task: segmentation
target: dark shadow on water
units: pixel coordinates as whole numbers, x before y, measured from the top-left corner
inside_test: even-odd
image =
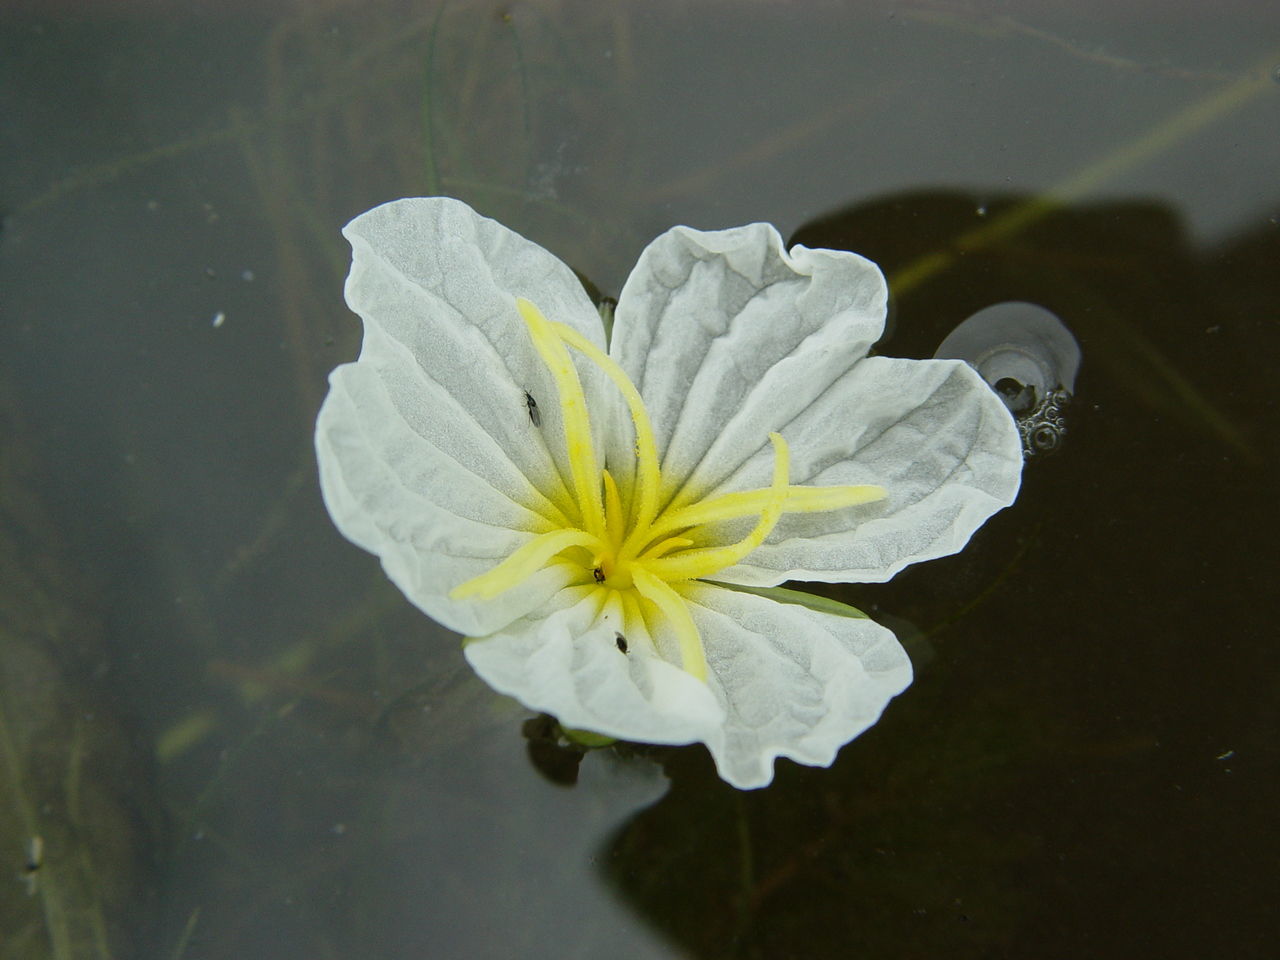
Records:
[[[1263,230],[1202,254],[1189,249],[1174,211],[1144,201],[1059,210],[1005,243],[961,246],[956,241],[1023,202],[1015,197],[985,204],[959,193],[929,192],[890,197],[805,224],[792,242],[859,251],[880,263],[891,280],[938,251],[956,250],[952,263],[894,294],[894,330],[876,349],[888,355],[926,357],[961,318],[1001,300],[1030,300],[1057,312],[1080,339],[1085,357],[1064,452],[1028,469],[1020,501],[985,526],[959,556],[910,568],[889,584],[818,588],[876,614],[880,609],[919,625],[935,657],[872,730],[845,748],[831,770],[808,770],[782,760],[773,787],[743,795],[721,784],[701,749],[678,750],[667,763],[673,789],[616,836],[604,866],[610,883],[664,932],[699,957],[1083,956],[1105,943],[1105,955],[1194,956],[1219,942],[1221,916],[1243,920],[1233,940],[1239,955],[1262,956],[1265,944],[1244,919],[1265,916],[1270,868],[1254,847],[1269,818],[1264,787],[1274,773],[1274,644],[1257,604],[1264,601],[1262,517],[1270,516],[1263,466],[1273,466],[1270,441],[1246,425],[1271,402],[1269,368],[1276,358],[1272,270],[1280,258],[1280,235]],[[1220,757],[1230,749],[1252,758],[1245,768]],[[1209,811],[1230,808],[1226,822]]]

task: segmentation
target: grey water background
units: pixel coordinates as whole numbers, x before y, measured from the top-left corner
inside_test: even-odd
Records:
[[[1273,957],[1277,941],[1276,369],[1280,358],[1280,7],[1266,2],[1041,3],[521,2],[76,3],[8,2],[0,12],[0,717],[3,721],[0,957],[1132,957]],[[886,585],[823,588],[894,626],[911,649],[918,681],[826,771],[780,763],[773,787],[744,795],[719,782],[702,747],[588,755],[570,786],[572,762],[522,732],[529,715],[470,676],[454,638],[418,614],[329,523],[316,489],[310,431],[329,369],[357,352],[359,325],[341,303],[346,219],[388,198],[435,193],[456,195],[552,250],[606,294],[616,294],[644,242],[676,222],[709,229],[766,219],[794,241],[857,250],[882,263],[893,288],[892,330],[880,352],[926,358],[956,322],[990,303],[1023,298],[1053,309],[1079,337],[1085,356],[1063,452],[1030,466],[1022,495],[957,557],[915,567]]]

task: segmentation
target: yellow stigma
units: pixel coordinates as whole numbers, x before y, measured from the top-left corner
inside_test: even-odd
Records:
[[[632,635],[653,636],[660,652],[672,639],[682,667],[697,678],[706,679],[707,661],[700,634],[679,586],[682,582],[709,577],[742,560],[764,542],[784,513],[827,511],[883,499],[885,490],[875,485],[815,487],[789,485],[790,450],[780,433],[767,434],[775,455],[772,482],[766,487],[699,499],[684,492],[679,503],[660,507],[661,471],[653,430],[640,392],[616,362],[573,328],[547,319],[532,302],[522,298],[515,303],[537,353],[550,372],[557,391],[574,509],[547,518],[557,528],[533,537],[493,569],[454,588],[451,598],[494,598],[556,561],[581,569],[579,584],[599,590],[602,607],[614,610]],[[587,399],[569,350],[576,352],[607,375],[627,403],[633,424],[636,462],[630,480],[621,488],[612,473],[601,465],[593,442]],[[722,541],[715,525],[756,516],[752,529],[737,541]]]

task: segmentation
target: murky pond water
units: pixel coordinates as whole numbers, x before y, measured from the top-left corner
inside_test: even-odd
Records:
[[[1191,4],[777,3],[449,3],[95,4],[10,4],[0,16],[0,858],[0,957],[992,957],[1268,956],[1274,947],[1277,666],[1272,560],[1280,242],[1280,8],[1242,0],[1203,14]],[[893,627],[910,651],[917,681],[827,770],[780,762],[773,786],[744,794],[721,782],[701,746],[564,753],[522,707],[493,693],[466,668],[456,638],[415,611],[368,557],[335,532],[317,493],[311,431],[329,370],[357,352],[360,327],[340,295],[349,255],[338,229],[354,215],[392,197],[454,195],[552,250],[604,294],[615,296],[645,242],[676,222],[707,229],[769,220],[793,242],[857,251],[880,263],[891,283],[891,327],[880,353],[925,359],[964,318],[1006,300],[1040,304],[1067,324],[1084,354],[1060,449],[1029,464],[1020,497],[955,557],[910,568],[888,584],[819,587]]]

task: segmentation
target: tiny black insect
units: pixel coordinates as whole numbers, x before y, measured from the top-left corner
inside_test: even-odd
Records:
[[[536,427],[540,427],[541,423],[540,415],[536,401],[530,393],[525,391],[525,400],[531,422]]]
[[[599,566],[593,569],[593,577],[596,583],[603,583],[606,578],[604,572]]]
[[[23,877],[33,879],[35,874],[40,870],[43,864],[43,858],[44,842],[41,836],[37,835],[30,838],[28,842],[24,866],[22,872]]]
[[[615,632],[617,648],[624,654],[628,652],[628,645],[625,637],[621,633]]]

